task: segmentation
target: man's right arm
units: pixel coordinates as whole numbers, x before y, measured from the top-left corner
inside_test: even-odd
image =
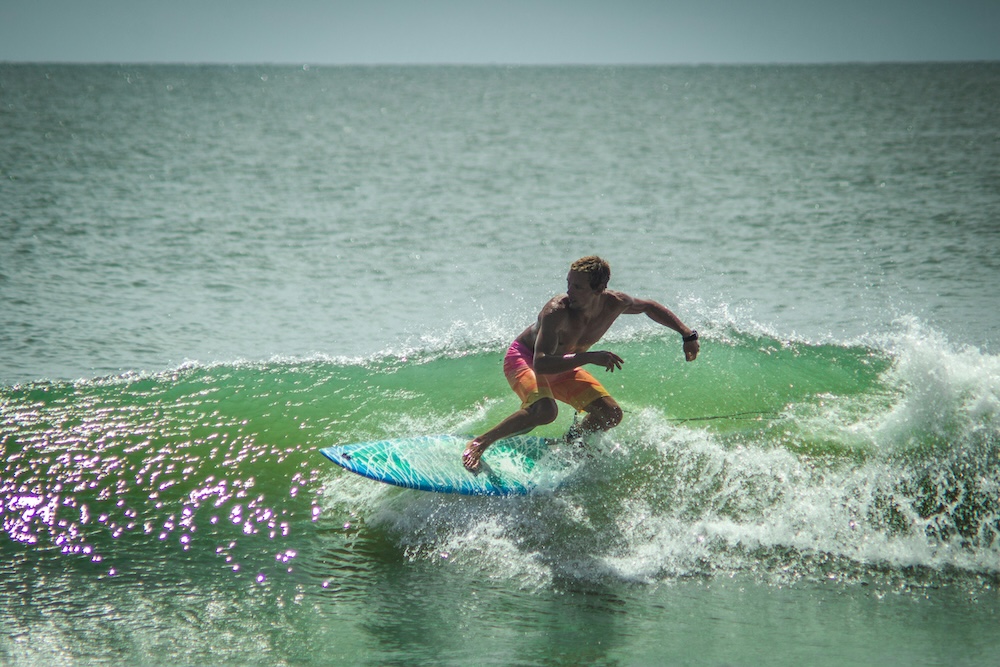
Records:
[[[588,364],[602,365],[607,371],[613,371],[621,368],[623,361],[618,355],[607,351],[586,351],[567,354],[557,354],[559,338],[558,329],[562,314],[558,311],[546,311],[539,318],[534,351],[534,371],[539,374],[555,374],[567,371]]]

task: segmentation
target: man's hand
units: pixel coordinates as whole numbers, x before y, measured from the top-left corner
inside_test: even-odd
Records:
[[[700,347],[698,339],[683,343],[683,348],[686,360],[689,362],[695,360],[699,352]]]
[[[609,351],[597,351],[590,353],[594,356],[594,360],[590,363],[604,367],[606,371],[611,372],[622,367],[623,363],[623,359],[616,354]]]

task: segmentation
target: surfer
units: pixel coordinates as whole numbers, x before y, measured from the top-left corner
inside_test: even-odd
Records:
[[[555,420],[558,413],[557,399],[588,415],[568,435],[572,438],[599,431],[605,431],[619,424],[623,416],[621,408],[596,378],[581,367],[588,364],[600,366],[610,373],[621,368],[625,360],[611,351],[590,351],[621,314],[644,314],[654,321],[681,334],[686,361],[694,361],[700,349],[697,332],[689,328],[671,311],[655,301],[640,299],[607,288],[610,277],[610,265],[598,256],[587,256],[573,263],[567,276],[567,292],[553,298],[543,307],[536,320],[515,339],[506,353],[503,368],[509,383],[522,401],[520,409],[483,434],[470,441],[462,455],[464,468],[478,474],[482,453],[493,443],[505,437],[526,432]]]

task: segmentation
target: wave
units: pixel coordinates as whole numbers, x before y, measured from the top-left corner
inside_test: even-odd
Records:
[[[685,364],[676,338],[638,330],[608,342],[627,361],[621,372],[601,377],[627,413],[623,425],[593,442],[593,454],[559,492],[520,499],[471,499],[407,491],[379,485],[326,465],[316,450],[329,444],[434,432],[481,432],[517,406],[500,372],[501,343],[442,342],[362,359],[313,358],[182,366],[168,371],[73,382],[38,382],[0,389],[0,435],[5,469],[0,494],[5,554],[35,552],[86,561],[108,575],[177,556],[263,577],[289,567],[307,545],[364,534],[378,548],[399,549],[412,559],[443,559],[534,585],[603,577],[648,582],[742,571],[777,580],[823,577],[861,578],[913,569],[996,577],[1000,571],[1000,359],[975,349],[955,349],[935,334],[915,328],[881,344],[790,341],[759,330],[728,325],[705,331],[701,357]],[[543,434],[561,435],[574,417],[566,410]]]

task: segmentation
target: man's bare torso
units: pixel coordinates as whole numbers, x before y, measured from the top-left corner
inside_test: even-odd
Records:
[[[632,303],[632,299],[626,295],[612,290],[604,290],[591,308],[573,308],[567,295],[560,295],[552,298],[543,308],[536,321],[521,333],[516,340],[538,354],[562,355],[584,352],[598,342],[621,314],[625,312]],[[549,349],[537,349],[540,341],[539,332],[544,329],[544,341]]]

